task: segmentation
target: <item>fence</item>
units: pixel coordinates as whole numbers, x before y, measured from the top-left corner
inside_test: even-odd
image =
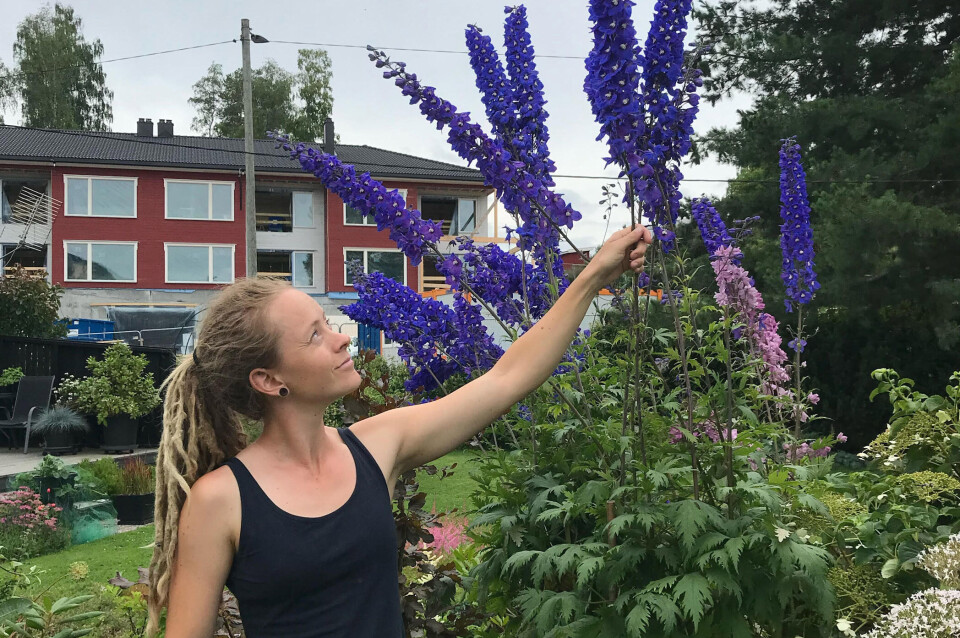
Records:
[[[111,344],[61,339],[47,339],[5,336],[0,335],[0,370],[12,367],[20,367],[26,375],[53,376],[58,383],[66,373],[80,377],[86,376],[89,372],[85,367],[88,357],[100,357]],[[143,354],[148,362],[145,372],[152,372],[158,386],[176,364],[176,353],[169,348],[130,346],[135,354]],[[141,418],[140,445],[153,447],[159,442],[161,409]]]

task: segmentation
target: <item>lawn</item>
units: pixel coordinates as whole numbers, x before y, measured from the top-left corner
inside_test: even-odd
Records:
[[[474,510],[472,502],[470,497],[475,487],[475,482],[469,475],[477,465],[473,462],[477,457],[478,453],[471,450],[458,449],[438,459],[433,464],[439,469],[456,463],[457,467],[453,470],[453,474],[440,481],[439,474],[431,476],[424,472],[419,472],[420,489],[428,495],[426,507],[429,510],[435,506],[438,511],[447,511],[453,508],[458,508],[460,513],[470,514]]]

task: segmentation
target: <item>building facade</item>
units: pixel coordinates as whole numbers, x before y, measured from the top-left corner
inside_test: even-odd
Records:
[[[150,120],[139,121],[136,134],[47,130],[0,125],[0,191],[2,195],[1,243],[4,267],[23,267],[45,271],[51,282],[65,287],[61,312],[68,318],[112,318],[123,309],[202,308],[217,289],[249,272],[245,260],[245,183],[243,140],[173,135],[173,123],[162,119],[155,135]],[[387,233],[349,207],[268,140],[255,141],[257,272],[287,278],[295,287],[315,297],[332,314],[340,314],[336,307],[355,295],[345,262],[358,261],[366,271],[380,271],[421,292],[442,284],[432,260],[414,267],[397,249]],[[315,145],[405,194],[408,206],[420,209],[425,218],[441,220],[449,239],[462,233],[481,241],[497,241],[497,201],[477,170],[366,146],[334,145],[334,129],[330,125],[324,143]],[[45,194],[54,205],[44,210],[24,211],[25,193]]]

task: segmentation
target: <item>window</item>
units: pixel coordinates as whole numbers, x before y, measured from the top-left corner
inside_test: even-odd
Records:
[[[421,201],[421,211],[424,218],[441,222],[443,235],[460,235],[474,232],[476,228],[476,223],[478,200],[473,198],[446,196],[422,196]]]
[[[364,216],[361,212],[354,208],[344,204],[344,225],[353,225],[376,226],[376,222],[373,215]],[[406,200],[408,189],[397,189],[400,195]]]
[[[353,285],[353,279],[348,265],[355,260],[360,262],[364,273],[379,272],[402,284],[406,284],[406,259],[402,252],[397,251],[346,249],[344,253],[345,269],[345,285]]]
[[[34,181],[19,179],[0,179],[0,223],[30,223],[49,224],[49,209],[34,211],[30,208],[30,212],[20,211],[19,214],[14,213],[14,208],[24,189],[28,189],[40,194],[47,194],[47,183],[43,181]]]
[[[314,283],[313,262],[313,252],[292,252],[293,276],[292,282],[294,287],[313,287]]]
[[[256,192],[257,232],[290,232],[295,228],[314,228],[313,192],[307,191],[291,191],[285,188],[272,188],[268,187]]]
[[[262,250],[257,253],[257,270],[259,274],[270,275],[291,281],[294,287],[308,288],[314,286],[314,253],[309,251]]]
[[[67,216],[126,217],[136,217],[136,192],[137,180],[133,178],[109,178],[66,176],[66,201],[65,210]]]
[[[209,182],[170,180],[165,180],[166,218],[171,219],[186,219],[219,220],[232,221],[234,216],[233,193],[233,182]]]
[[[70,281],[107,282],[136,282],[136,262],[137,244],[126,242],[81,242],[65,241],[65,280]]]
[[[165,244],[166,276],[166,283],[231,283],[234,279],[234,245],[174,244]]]
[[[313,208],[313,195],[309,192],[294,192],[292,196],[293,222],[294,227],[310,228],[314,227]]]

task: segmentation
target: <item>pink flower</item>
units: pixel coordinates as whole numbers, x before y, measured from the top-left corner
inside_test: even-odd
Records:
[[[848,437],[841,432],[837,434],[837,441],[840,443],[845,443],[848,439]]]
[[[819,395],[815,393],[810,393],[807,398],[807,399],[812,405],[816,405],[819,403],[820,399]]]

